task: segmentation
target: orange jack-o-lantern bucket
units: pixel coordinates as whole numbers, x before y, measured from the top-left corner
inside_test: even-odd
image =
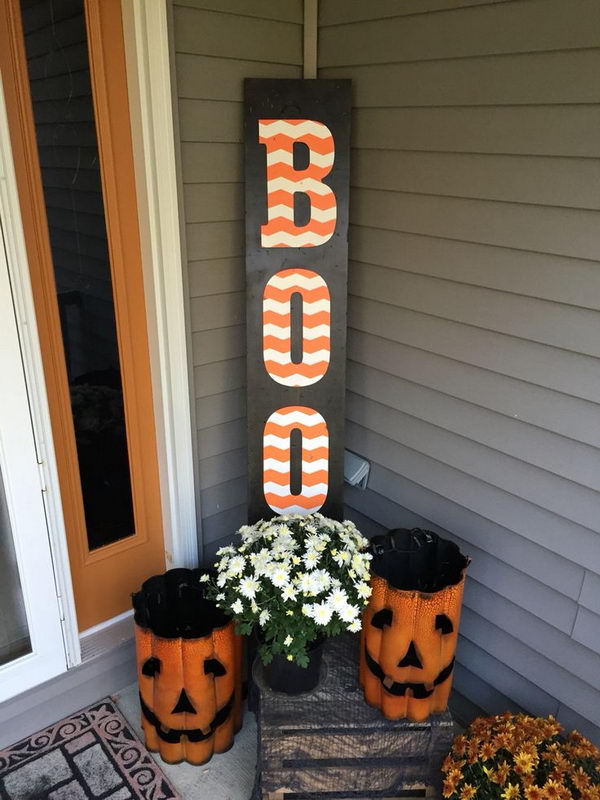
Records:
[[[360,658],[360,678],[367,703],[380,709],[387,719],[408,718],[413,721],[423,721],[430,713],[441,712],[446,709],[451,686],[466,568],[471,560],[462,554],[456,545],[432,532],[419,529],[409,530],[398,529],[372,540],[371,584],[373,589],[369,604],[363,615]]]
[[[233,621],[204,596],[199,570],[174,569],[146,580],[141,590],[133,596],[136,627],[136,648],[142,722],[147,747],[171,764],[185,760],[195,765],[205,763],[215,753],[222,753],[231,747],[235,733],[241,727],[241,638],[234,633]]]

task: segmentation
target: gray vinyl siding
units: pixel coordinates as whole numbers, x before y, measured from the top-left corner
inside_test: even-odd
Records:
[[[466,593],[454,687],[476,708],[494,712],[510,707],[551,714],[600,742],[600,263],[600,5],[594,0],[523,0],[519,2],[479,0],[320,0],[319,77],[351,77],[354,86],[348,348],[347,446],[372,461],[369,489],[347,491],[349,511],[368,535],[395,526],[424,525],[456,540],[473,558]]]
[[[173,36],[180,139],[182,188],[185,219],[198,460],[199,508],[204,560],[208,558],[246,519],[245,326],[245,288],[243,199],[242,115],[243,79],[247,77],[302,77],[303,8],[301,0],[276,3],[271,0],[175,0],[173,7]]]

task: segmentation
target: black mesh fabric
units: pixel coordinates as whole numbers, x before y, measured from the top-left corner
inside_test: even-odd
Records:
[[[273,692],[265,685],[262,663],[255,661],[253,671],[259,741],[257,775],[252,800],[279,800],[369,798],[425,797],[426,788],[439,790],[441,762],[449,750],[454,733],[452,718],[449,712],[433,716],[424,723],[414,723],[407,720],[387,721],[380,712],[365,703],[358,679],[358,637],[345,635],[327,640],[324,647],[321,680],[314,692],[293,696]]]

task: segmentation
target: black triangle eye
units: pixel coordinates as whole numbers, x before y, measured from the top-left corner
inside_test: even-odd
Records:
[[[161,664],[159,659],[155,657],[147,658],[142,667],[142,674],[149,677],[153,677],[160,673]]]
[[[374,614],[371,620],[371,624],[375,627],[381,630],[386,626],[391,626],[393,617],[393,613],[391,609],[384,608]]]
[[[454,629],[452,622],[447,615],[443,614],[438,614],[436,618],[435,628],[440,630],[443,635],[452,633]]]
[[[216,659],[207,659],[204,663],[204,671],[206,675],[211,674],[215,677],[220,677],[226,675],[226,668]]]

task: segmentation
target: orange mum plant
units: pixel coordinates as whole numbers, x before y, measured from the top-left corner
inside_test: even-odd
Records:
[[[451,800],[600,800],[600,750],[574,730],[565,737],[561,735],[562,727],[552,716],[541,718],[507,712],[501,715],[477,718],[462,735],[455,737],[451,751],[443,763],[444,782],[442,796]]]

